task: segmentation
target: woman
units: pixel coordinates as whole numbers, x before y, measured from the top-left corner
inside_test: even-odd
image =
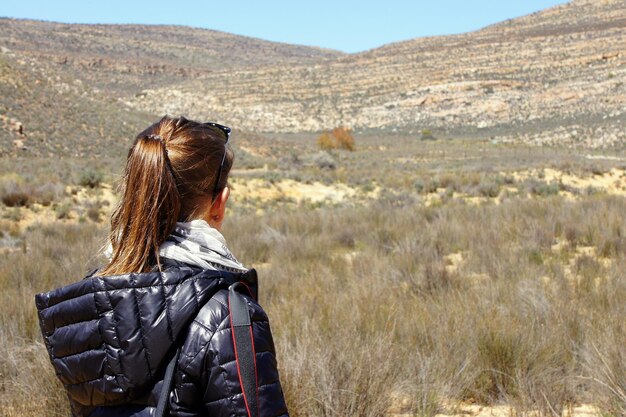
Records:
[[[230,129],[214,123],[202,123],[166,116],[139,134],[128,154],[120,201],[111,219],[109,263],[78,282],[36,297],[41,328],[50,357],[58,376],[68,392],[73,415],[79,417],[131,416],[139,417],[160,415],[165,405],[170,416],[251,416],[271,417],[288,415],[279,380],[273,342],[267,316],[256,301],[256,272],[245,268],[229,251],[220,232],[229,195],[227,180],[233,161],[233,152],[227,147]],[[240,327],[231,306],[233,296],[242,306],[247,327]],[[234,291],[235,286],[247,288],[248,294],[243,296]]]

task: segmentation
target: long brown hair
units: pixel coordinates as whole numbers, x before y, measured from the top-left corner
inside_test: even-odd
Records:
[[[112,247],[112,257],[108,265],[100,271],[98,275],[110,275],[134,272],[146,272],[156,265],[161,269],[158,248],[173,230],[177,221],[189,221],[200,216],[209,203],[214,200],[226,185],[234,157],[231,149],[225,146],[225,136],[216,128],[181,117],[175,118],[166,116],[137,135],[128,155],[125,170],[120,183],[120,199],[111,217],[111,229],[109,237]],[[217,185],[218,171],[226,153]]]

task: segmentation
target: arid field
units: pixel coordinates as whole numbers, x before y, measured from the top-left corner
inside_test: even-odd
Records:
[[[320,151],[314,134],[251,135],[234,133],[236,160],[231,178],[232,198],[223,232],[237,258],[260,272],[260,298],[272,322],[283,386],[292,416],[558,416],[625,416],[626,408],[626,151],[620,148],[600,151],[494,143],[488,140],[453,138],[427,140],[417,135],[355,134],[355,151]],[[70,158],[2,158],[0,166],[0,417],[68,416],[66,400],[51,368],[39,333],[33,295],[80,279],[86,271],[104,261],[97,253],[104,242],[110,211],[116,200],[115,186],[123,163],[122,155],[91,160]]]
[[[571,0],[547,9],[462,34],[410,39],[355,53],[269,41],[212,30],[175,25],[109,24],[75,24],[0,17],[0,417],[68,417],[67,400],[49,362],[37,324],[34,295],[81,279],[87,271],[106,261],[101,255],[125,157],[135,135],[166,114],[233,126],[235,165],[230,179],[231,197],[223,232],[232,250],[243,263],[260,271],[260,300],[271,319],[284,391],[292,417],[540,417],[626,417],[626,2],[622,0]],[[355,140],[336,150],[330,130],[350,128]]]

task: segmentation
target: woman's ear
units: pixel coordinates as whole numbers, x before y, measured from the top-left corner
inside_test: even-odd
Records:
[[[226,205],[230,195],[230,189],[226,186],[215,199],[212,204],[209,211],[208,215],[209,219],[204,219],[213,227],[219,230],[223,221],[225,215]]]

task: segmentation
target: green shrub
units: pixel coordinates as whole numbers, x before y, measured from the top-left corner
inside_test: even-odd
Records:
[[[100,171],[89,169],[82,174],[78,183],[82,186],[92,188],[96,188],[102,183],[103,179],[103,175]]]
[[[532,179],[527,181],[527,188],[531,194],[544,197],[549,196],[557,195],[561,188],[560,184],[556,182],[547,183],[542,181]]]
[[[436,139],[433,133],[430,129],[423,129],[421,132],[421,140],[434,140]]]

